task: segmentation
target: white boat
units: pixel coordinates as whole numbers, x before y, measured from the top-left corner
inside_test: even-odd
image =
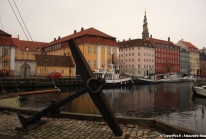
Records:
[[[160,74],[163,75],[158,77],[160,77],[160,81],[164,83],[176,83],[181,82],[181,77],[176,73],[168,73],[166,74]]]
[[[17,96],[18,97],[12,97],[0,98],[0,106],[13,107],[17,107],[18,109],[21,105],[21,97]]]
[[[136,80],[137,84],[143,85],[154,84],[159,84],[160,82],[160,80],[156,78],[158,77],[155,75],[150,75],[148,76],[143,77],[145,78],[141,78],[137,77]]]
[[[206,86],[201,86],[199,87],[197,86],[192,87],[194,88],[194,93],[201,96],[206,97]]]
[[[185,76],[181,78],[182,81],[186,81],[190,82],[191,81],[192,82],[196,82],[196,78],[192,75],[188,75],[190,76]]]
[[[119,70],[114,70],[113,67],[113,65],[111,69],[112,70],[106,71],[107,70],[99,69],[95,70],[95,72],[93,72],[95,77],[98,78],[100,77],[105,79],[106,81],[106,86],[123,86],[132,85],[133,83],[132,78],[130,77],[120,77],[119,72]]]

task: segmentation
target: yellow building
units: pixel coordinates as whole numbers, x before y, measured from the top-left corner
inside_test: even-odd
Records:
[[[35,54],[41,54],[41,48],[47,44],[48,43],[42,42],[31,41],[21,40],[19,39],[19,35],[18,38],[12,38],[12,40],[16,46],[15,52],[14,57],[15,55],[15,68],[14,75],[17,76],[36,76],[36,70],[37,66],[35,59]]]
[[[200,59],[199,56],[199,52],[198,48],[194,46],[194,45],[189,42],[188,42],[181,40],[179,41],[178,41],[177,45],[189,52],[189,59],[190,65],[190,69],[188,69],[190,72],[190,74],[200,74],[200,61],[199,63]]]
[[[42,52],[48,55],[58,55],[71,56],[71,52],[67,41],[72,38],[74,38],[84,56],[90,67],[93,71],[97,69],[110,69],[112,63],[116,63],[117,65],[115,66],[119,67],[118,62],[119,52],[119,48],[115,38],[104,33],[96,29],[92,28],[91,28],[84,30],[84,28],[81,28],[81,31],[77,32],[78,31],[74,30],[74,33],[68,36],[61,38],[59,37],[50,43],[43,47]],[[74,74],[78,74],[78,69],[74,70]]]
[[[74,66],[73,61],[72,61],[70,56],[65,56],[49,55],[42,55],[36,54],[35,56],[35,60],[37,64],[36,67],[36,76],[46,76],[48,74],[52,72],[57,72],[62,74],[62,76],[73,76],[74,74]]]
[[[19,39],[19,35],[18,38],[12,38],[13,41],[16,46],[17,46],[15,50],[15,59],[18,60],[35,60],[35,54],[41,54],[41,48],[47,44],[48,43],[42,42],[31,41],[21,40]]]

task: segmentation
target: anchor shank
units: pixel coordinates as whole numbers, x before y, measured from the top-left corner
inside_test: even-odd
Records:
[[[92,81],[88,90],[87,82],[90,78],[94,78],[94,76],[87,62],[78,46],[74,40],[75,39],[72,39],[68,41],[72,54],[76,64],[77,68],[79,68],[81,78],[85,86],[87,86],[88,93],[101,114],[115,135],[116,136],[121,136],[123,132],[122,131],[108,103],[102,91],[101,89],[98,93],[94,93],[90,90],[98,90],[98,86],[97,83],[93,82]]]

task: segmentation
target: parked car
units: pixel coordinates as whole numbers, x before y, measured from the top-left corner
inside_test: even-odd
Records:
[[[53,73],[55,72],[51,73],[47,75],[46,74],[46,78],[61,78],[62,76],[62,74],[57,72]]]
[[[5,77],[9,76],[9,74],[8,70],[4,69],[3,69],[1,70],[0,71],[0,76],[4,76]]]

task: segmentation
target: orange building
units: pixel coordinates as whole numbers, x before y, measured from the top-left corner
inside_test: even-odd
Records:
[[[78,31],[74,30],[74,33],[65,37],[61,38],[59,37],[53,41],[47,44],[42,50],[44,54],[51,55],[58,55],[71,56],[71,52],[67,41],[72,38],[74,38],[84,56],[90,67],[93,71],[97,69],[98,68],[106,69],[110,69],[110,64],[112,64],[112,61],[118,60],[117,57],[119,57],[119,49],[118,45],[116,41],[116,38],[106,34],[94,28],[89,28],[85,30],[83,29],[85,28],[81,28],[81,31],[77,32]],[[75,69],[74,74],[78,74],[78,69]],[[112,60],[112,54],[114,58]]]
[[[18,38],[12,38],[12,39],[14,43],[17,47],[15,51],[15,59],[18,60],[35,60],[35,54],[41,54],[41,48],[47,44],[48,43],[42,42],[31,41],[21,40],[19,39],[19,35]]]

